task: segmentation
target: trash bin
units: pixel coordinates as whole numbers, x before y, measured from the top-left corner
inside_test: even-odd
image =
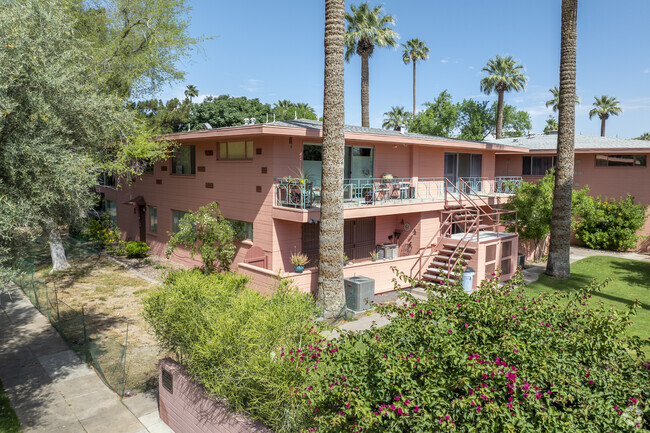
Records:
[[[475,271],[471,268],[467,267],[462,276],[462,284],[464,292],[469,293],[471,293],[473,288],[473,283],[475,275]]]

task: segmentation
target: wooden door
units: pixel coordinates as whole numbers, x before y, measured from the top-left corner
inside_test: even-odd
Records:
[[[370,252],[374,250],[376,246],[375,237],[375,217],[346,220],[344,230],[344,251],[350,260],[364,260],[370,258]]]

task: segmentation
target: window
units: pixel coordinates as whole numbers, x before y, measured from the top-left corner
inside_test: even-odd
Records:
[[[172,233],[176,234],[179,230],[179,224],[181,219],[185,216],[187,212],[182,211],[172,210]]]
[[[647,161],[647,155],[605,155],[597,154],[596,157],[596,166],[599,167],[615,166],[640,167],[646,167]]]
[[[218,160],[253,160],[253,141],[239,141],[241,142],[236,142],[218,143],[219,148]]]
[[[253,224],[248,222],[237,220],[227,219],[235,231],[235,237],[240,240],[248,239],[249,240],[253,240]]]
[[[115,176],[111,175],[107,173],[101,173],[98,177],[98,184],[103,186],[116,187],[116,181]]]
[[[195,174],[195,145],[181,145],[174,150],[174,154],[172,158],[172,174],[183,175],[191,175]]]
[[[555,156],[524,156],[523,159],[522,175],[539,176],[545,176],[548,171],[555,167]]]
[[[157,233],[157,207],[149,206],[149,231],[155,233]]]
[[[105,210],[111,221],[117,226],[117,216],[116,205],[116,201],[112,200],[106,200],[105,203]]]

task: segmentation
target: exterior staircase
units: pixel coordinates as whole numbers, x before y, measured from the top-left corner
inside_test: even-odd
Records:
[[[458,263],[468,263],[478,252],[478,244],[481,231],[498,230],[497,226],[501,225],[500,216],[505,213],[515,212],[495,209],[484,200],[465,182],[461,180],[459,185],[455,185],[446,178],[445,210],[441,212],[441,224],[438,231],[433,237],[428,247],[423,250],[416,266],[420,267],[416,274],[421,280],[440,284],[449,281],[458,279],[465,267],[459,270]],[[424,255],[427,250],[429,255]]]
[[[445,279],[450,280],[455,280],[461,276],[455,272],[458,269],[450,268],[450,263],[458,263],[462,256],[465,263],[469,262],[476,252],[475,247],[469,246],[462,251],[458,249],[456,244],[443,243],[441,248],[433,258],[432,262],[428,266],[421,278],[425,281],[441,284],[445,282]],[[462,271],[464,271],[466,266],[464,264]]]

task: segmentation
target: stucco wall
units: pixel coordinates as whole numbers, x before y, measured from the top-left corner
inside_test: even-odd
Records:
[[[202,387],[196,383],[192,379],[182,366],[168,358],[159,360],[159,416],[175,433],[270,433],[271,429],[256,421],[251,420],[241,415],[236,415],[229,411],[224,403],[209,398]],[[162,375],[163,369],[172,375],[173,381],[172,393],[163,385]]]

